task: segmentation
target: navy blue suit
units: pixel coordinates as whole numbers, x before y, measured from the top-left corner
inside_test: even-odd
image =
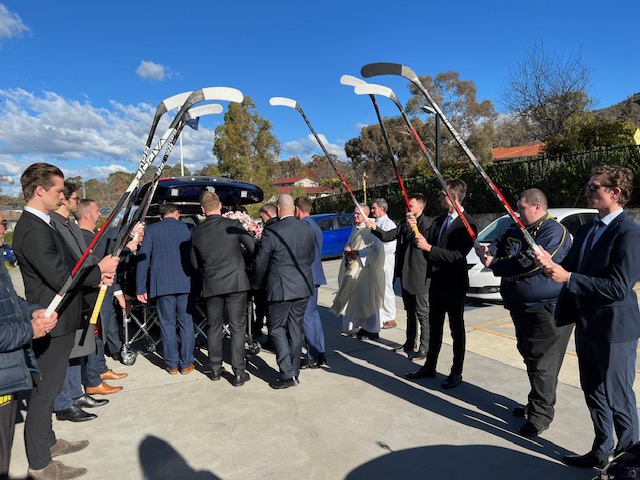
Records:
[[[136,295],[147,293],[149,299],[155,299],[160,321],[164,360],[168,368],[175,369],[179,366],[183,369],[192,364],[195,341],[193,322],[190,310],[191,275],[192,271],[190,256],[191,248],[191,235],[188,225],[169,216],[158,223],[153,224],[146,228],[143,241],[139,250],[136,274]],[[176,316],[180,333],[180,353],[176,334]]]
[[[311,360],[317,358],[319,354],[324,354],[325,350],[324,333],[319,313],[317,309],[318,293],[318,287],[327,284],[322,265],[322,258],[323,236],[322,231],[314,220],[307,216],[301,220],[310,225],[314,233],[316,246],[315,251],[315,257],[312,266],[312,272],[314,287],[313,293],[309,299],[304,314],[304,329],[307,352],[307,357]]]
[[[580,370],[581,385],[591,414],[595,432],[595,438],[592,449],[594,453],[605,454],[625,450],[638,441],[638,419],[635,395],[632,388],[635,375],[635,367],[637,340],[640,335],[640,312],[634,286],[640,277],[640,227],[623,213],[612,220],[581,262],[581,251],[594,224],[583,225],[578,231],[572,248],[561,265],[571,273],[571,278],[561,292],[556,313],[557,323],[576,322],[575,338]],[[618,440],[617,447],[614,442],[614,429]],[[573,305],[578,308],[570,309],[566,305]]]

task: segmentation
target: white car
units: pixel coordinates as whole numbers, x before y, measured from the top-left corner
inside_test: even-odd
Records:
[[[467,260],[470,286],[467,294],[467,298],[491,301],[503,301],[500,292],[500,278],[494,276],[492,271],[481,264],[473,248],[467,256]],[[547,212],[565,226],[573,237],[578,229],[582,224],[591,222],[597,213],[597,209],[579,208],[550,208]],[[504,215],[491,223],[478,234],[477,241],[483,245],[488,245],[503,235],[509,226],[513,224],[513,220],[508,215]]]

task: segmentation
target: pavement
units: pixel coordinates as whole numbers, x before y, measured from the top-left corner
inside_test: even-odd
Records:
[[[222,479],[227,480],[314,479],[318,480],[414,478],[453,479],[592,479],[598,472],[567,467],[559,461],[563,454],[589,452],[594,432],[578,381],[577,360],[570,352],[566,355],[559,382],[555,421],[540,437],[531,440],[516,433],[523,420],[513,417],[510,410],[526,401],[529,386],[524,366],[516,350],[506,310],[500,305],[473,304],[466,308],[467,350],[463,384],[449,391],[441,388],[452,362],[451,340],[446,332],[436,379],[406,380],[404,374],[421,366],[391,349],[405,341],[406,317],[398,296],[397,328],[382,331],[378,342],[341,336],[341,321],[327,310],[335,295],[338,260],[323,262],[329,285],[320,289],[319,308],[324,327],[329,368],[302,370],[298,387],[276,391],[267,384],[278,376],[274,354],[264,351],[247,359],[251,380],[237,389],[228,380],[212,382],[204,374],[207,350],[196,350],[197,371],[187,375],[168,375],[159,354],[146,352],[143,343],[135,344],[141,351],[134,364],[128,366],[109,360],[110,368],[130,375],[125,379],[108,383],[125,386],[123,392],[107,396],[111,403],[92,410],[99,418],[82,423],[52,421],[57,437],[69,440],[89,439],[88,449],[58,459],[69,465],[89,469],[85,479]],[[25,478],[27,467],[23,439],[23,423],[17,424],[11,464],[11,478]],[[14,268],[16,283],[21,279]]]

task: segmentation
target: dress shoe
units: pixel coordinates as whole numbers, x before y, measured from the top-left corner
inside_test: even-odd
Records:
[[[398,325],[397,324],[396,319],[384,322],[382,328],[385,329],[389,329],[394,328]]]
[[[89,444],[89,440],[83,440],[75,442],[70,442],[63,439],[58,439],[54,445],[50,450],[52,458],[63,455],[70,454],[80,451],[87,447]]]
[[[462,382],[462,375],[456,374],[450,374],[445,382],[441,385],[443,389],[448,389],[456,387]]]
[[[82,408],[92,408],[102,406],[110,402],[106,399],[97,399],[90,396],[90,395],[85,394],[80,397],[74,400],[73,401],[73,405]]]
[[[516,407],[512,409],[512,413],[515,417],[522,418],[528,418],[528,415],[526,407]]]
[[[181,370],[181,374],[185,375],[188,374],[189,374],[195,370],[195,364],[192,363],[187,367]]]
[[[277,379],[269,384],[270,387],[274,389],[283,389],[296,386],[299,385],[299,380],[295,377],[290,378],[292,379]]]
[[[109,385],[105,382],[102,382],[101,384],[95,387],[86,387],[85,392],[90,395],[100,394],[105,395],[116,393],[122,390],[124,388],[121,386],[113,386]]]
[[[406,345],[403,345],[394,349],[394,352],[399,353],[404,353],[408,354],[411,352],[413,352],[414,347],[409,346],[405,344]]]
[[[379,338],[379,333],[371,332],[361,328],[357,333],[356,335],[358,339],[369,338],[367,339],[374,340]]]
[[[405,374],[405,378],[409,379],[432,378],[436,378],[436,371],[423,366],[416,371]]]
[[[261,343],[261,349],[270,352],[274,352],[276,351],[275,346],[271,338],[269,338],[263,343]]]
[[[234,387],[238,387],[244,385],[245,382],[250,380],[250,376],[247,372],[243,371],[235,374],[233,379],[232,384]]]
[[[100,377],[103,380],[118,380],[124,378],[128,376],[128,373],[117,373],[110,369],[108,371],[101,374]]]
[[[226,372],[227,371],[223,368],[222,368],[218,370],[212,370],[210,374],[210,379],[213,381],[219,381]]]
[[[301,359],[300,367],[301,369],[305,369],[309,368],[312,369],[316,369],[320,366],[317,359],[310,359],[305,357]]]
[[[56,412],[56,417],[58,421],[64,421],[81,422],[91,420],[97,418],[97,415],[90,413],[86,412],[80,408],[73,405],[66,409]]]
[[[170,375],[177,375],[179,371],[177,367],[176,368],[172,368],[167,366],[165,369]]]
[[[548,425],[538,426],[531,422],[527,421],[520,427],[519,432],[522,435],[531,438],[536,437],[544,431],[550,427]]]
[[[28,469],[29,478],[36,480],[68,480],[77,478],[87,473],[87,469],[83,468],[77,468],[68,466],[57,460],[54,460],[44,468],[39,470]]]
[[[590,452],[584,455],[569,455],[563,456],[562,461],[565,465],[583,468],[603,468],[614,459],[612,454],[603,454],[594,452]]]
[[[418,360],[425,359],[426,357],[426,352],[423,352],[425,351],[419,349],[418,351],[408,353],[408,358],[412,360]]]
[[[318,354],[317,363],[318,367],[323,366],[328,366],[328,364],[325,353],[323,352]]]

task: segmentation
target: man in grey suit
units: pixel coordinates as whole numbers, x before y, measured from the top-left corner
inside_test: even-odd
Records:
[[[247,293],[250,288],[250,283],[245,269],[241,245],[251,256],[255,247],[254,237],[243,228],[239,221],[221,216],[222,205],[217,193],[206,191],[200,197],[200,204],[206,219],[192,230],[192,239],[191,262],[203,278],[202,297],[206,299],[206,304],[208,323],[208,348],[212,380],[219,380],[224,372],[222,350],[224,313],[226,308],[231,336],[231,360],[234,376],[232,384],[240,387],[251,378],[245,370],[245,334],[247,330]]]
[[[293,198],[285,193],[278,198],[278,213],[279,221],[264,231],[255,266],[254,288],[259,288],[267,279],[267,300],[269,304],[269,329],[276,348],[276,358],[282,377],[270,383],[271,388],[282,389],[298,385],[301,352],[304,340],[303,321],[306,306],[314,288],[312,269],[316,246],[314,233],[310,226],[294,217],[295,208]]]
[[[623,207],[630,199],[633,189],[633,171],[623,166],[601,165],[594,169],[585,189],[588,207],[599,209],[593,223],[580,226],[571,249],[561,264],[556,264],[542,246],[537,254],[537,263],[544,268],[546,275],[554,281],[563,284],[555,312],[556,324],[575,323],[575,343],[579,364],[581,385],[594,427],[595,435],[591,450],[583,455],[565,455],[562,460],[565,464],[582,468],[603,467],[616,455],[639,441],[638,413],[633,389],[638,339],[640,335],[640,313],[634,287],[640,278],[640,227],[623,212]],[[618,441],[615,445],[614,431]]]

